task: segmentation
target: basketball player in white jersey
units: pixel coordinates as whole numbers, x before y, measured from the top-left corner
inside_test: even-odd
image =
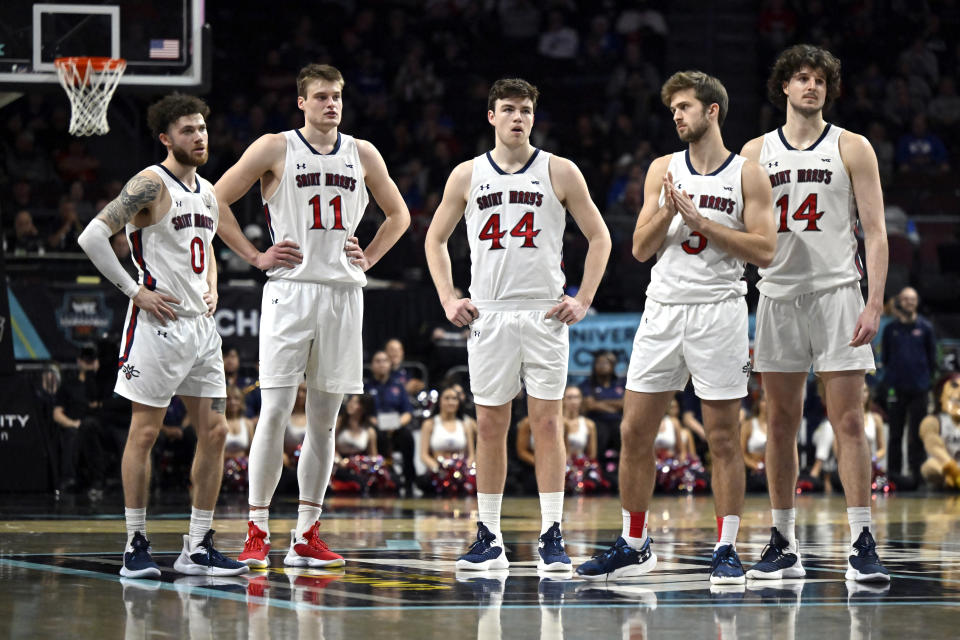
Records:
[[[750,370],[744,262],[767,265],[775,252],[775,233],[769,216],[771,189],[761,166],[726,149],[720,130],[728,109],[728,96],[720,80],[698,71],[686,71],[673,74],[662,87],[661,100],[670,109],[680,140],[690,143],[688,149],[655,159],[647,173],[644,201],[633,236],[633,255],[642,262],[656,256],[643,316],[633,344],[625,392],[619,479],[623,521],[622,535],[611,548],[578,568],[577,574],[589,580],[625,579],[649,572],[657,565],[647,533],[647,517],[655,480],[655,442],[661,419],[676,391],[682,391],[691,376],[703,409],[703,422],[712,458],[712,483],[719,534],[712,557],[710,581],[714,584],[744,584],[745,576],[735,546],[744,501],[745,473],[740,441],[739,402],[746,395]]]
[[[208,159],[207,104],[192,95],[172,94],[149,107],[147,118],[152,132],[167,149],[167,159],[136,174],[84,230],[78,242],[102,274],[130,298],[120,355],[116,392],[132,402],[132,419],[122,459],[122,478],[128,543],[119,574],[126,577],[159,577],[161,571],[152,559],[146,533],[146,509],[150,479],[150,453],[173,395],[181,395],[196,428],[197,444],[191,474],[193,505],[188,534],[174,568],[183,573],[198,575],[234,575],[248,571],[245,565],[224,557],[214,548],[212,522],[223,470],[223,453],[227,428],[225,417],[226,387],[220,340],[213,317],[217,302],[216,271],[211,243],[218,225],[219,209],[212,185],[196,173]],[[110,237],[123,228],[139,273],[139,284],[125,272],[110,245]]]
[[[741,154],[760,163],[769,175],[774,200],[773,213],[778,242],[774,262],[760,270],[760,298],[756,316],[755,369],[761,373],[768,404],[769,422],[766,469],[772,508],[772,537],[760,560],[747,574],[752,579],[775,579],[805,576],[795,535],[794,497],[798,471],[796,437],[801,423],[804,388],[811,365],[824,384],[827,414],[836,434],[839,472],[848,508],[851,542],[846,579],[861,581],[889,581],[889,575],[878,558],[871,530],[871,456],[865,433],[861,390],[866,370],[875,368],[869,341],[876,335],[882,310],[888,255],[880,181],[875,153],[866,139],[824,121],[822,112],[840,93],[840,62],[826,50],[808,45],[796,45],[780,54],[767,81],[770,100],[786,111],[786,125],[746,143]],[[858,284],[863,274],[855,235],[858,211],[865,238],[869,291],[866,306]]]
[[[542,521],[538,567],[547,570],[570,570],[572,566],[565,551],[560,529],[566,460],[560,402],[567,383],[568,327],[582,319],[591,303],[605,268],[611,245],[610,236],[578,168],[570,161],[533,147],[529,142],[539,90],[523,79],[500,79],[489,90],[487,118],[496,136],[493,150],[457,166],[451,173],[427,234],[425,246],[429,269],[447,318],[458,327],[469,326],[468,365],[477,413],[477,471],[479,519],[477,540],[457,562],[457,569],[478,570],[508,568],[500,527],[500,510],[507,466],[507,437],[512,399],[521,391],[521,378],[527,391],[529,416],[537,445],[535,453]],[[563,294],[562,240],[568,210],[589,242],[582,281],[575,298]],[[453,285],[447,239],[465,216],[472,263],[470,298],[458,298]]]
[[[283,435],[295,402],[298,385],[306,373],[308,426],[297,470],[300,494],[297,522],[284,563],[291,566],[341,566],[344,558],[330,550],[319,536],[320,514],[335,455],[335,422],[344,394],[363,393],[361,335],[365,273],[392,247],[409,225],[408,210],[377,149],[370,143],[341,133],[343,76],[330,65],[311,64],[300,70],[297,81],[298,105],[306,117],[303,128],[259,137],[217,183],[217,190],[225,204],[234,203],[259,180],[268,230],[274,243],[288,243],[282,254],[293,268],[273,267],[263,291],[259,352],[262,406],[249,457],[249,531],[240,560],[256,568],[269,566],[269,505],[281,474]],[[387,217],[368,247],[361,249],[354,234],[368,203],[367,188]],[[224,241],[248,259],[256,251],[235,223],[220,230]]]

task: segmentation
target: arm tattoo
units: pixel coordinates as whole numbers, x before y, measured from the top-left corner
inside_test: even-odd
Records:
[[[212,410],[217,413],[224,414],[226,406],[226,398],[212,398]]]
[[[145,208],[148,204],[156,199],[163,184],[140,175],[133,177],[123,188],[119,196],[105,206],[98,216],[114,231],[122,229],[137,213]]]

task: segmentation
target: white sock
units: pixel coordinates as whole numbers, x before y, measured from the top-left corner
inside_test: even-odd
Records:
[[[858,539],[864,527],[870,529],[872,524],[871,519],[871,507],[848,507],[847,512],[851,535],[851,545]]]
[[[298,516],[296,528],[297,537],[303,536],[319,519],[322,511],[322,507],[304,504],[298,505]]]
[[[130,547],[133,537],[136,532],[140,532],[146,538],[146,507],[137,509],[125,508],[125,518],[127,533],[127,547]]]
[[[796,508],[790,508],[788,509],[771,509],[772,519],[772,524],[788,542],[792,552],[797,552],[797,545],[795,533],[795,528]]]
[[[256,526],[267,534],[268,541],[270,536],[269,525],[269,508],[250,508],[248,514],[248,520],[252,521]]]
[[[648,538],[647,527],[648,511],[638,512],[632,513],[622,508],[622,536],[629,546],[638,551],[644,545]]]
[[[192,506],[189,529],[190,547],[191,552],[196,550],[206,534],[212,527],[214,510],[202,510]]]
[[[718,541],[715,545],[715,550],[722,546],[729,545],[735,547],[740,521],[740,517],[735,515],[728,515],[718,519],[720,524]]]
[[[564,491],[559,492],[539,493],[542,525],[541,530],[541,536],[555,523],[560,523],[562,519],[564,496]]]
[[[255,506],[265,506],[269,505],[278,484],[282,470],[283,439],[286,425],[289,420],[296,400],[297,386],[261,389],[262,404],[260,416],[250,446],[248,473],[248,503]]]
[[[501,538],[500,522],[501,506],[503,494],[501,493],[495,494],[477,493],[478,509],[478,517],[480,522],[499,538]]]

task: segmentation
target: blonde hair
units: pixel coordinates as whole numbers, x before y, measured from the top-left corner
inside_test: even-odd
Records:
[[[343,89],[345,83],[342,75],[340,71],[331,65],[312,63],[302,68],[299,73],[297,79],[298,96],[306,98],[306,90],[309,83],[315,80],[322,80],[334,83],[338,83],[341,90]]]

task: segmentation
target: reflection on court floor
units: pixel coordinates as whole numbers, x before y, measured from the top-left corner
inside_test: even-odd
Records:
[[[56,515],[39,504],[17,508],[33,513],[25,519],[11,519],[12,505],[1,505],[0,572],[0,629],[5,637],[343,638],[347,637],[610,638],[686,637],[693,638],[805,638],[956,637],[960,615],[960,504],[939,496],[886,498],[874,507],[882,556],[894,579],[889,585],[873,586],[844,581],[848,530],[841,500],[822,497],[801,499],[798,531],[808,575],[805,579],[711,587],[707,575],[714,537],[711,501],[701,498],[658,499],[651,511],[653,545],[661,561],[654,572],[628,583],[587,583],[567,574],[538,574],[535,566],[538,519],[537,500],[506,499],[503,526],[511,567],[504,571],[456,572],[453,565],[473,533],[473,501],[333,500],[325,524],[327,542],[347,559],[346,567],[330,571],[286,568],[281,564],[286,548],[274,549],[271,569],[229,578],[178,575],[172,568],[180,532],[187,522],[183,514],[159,513],[147,527],[162,574],[160,580],[129,580],[118,577],[123,520],[84,518],[85,505]],[[619,506],[615,499],[568,499],[565,528],[567,550],[576,565],[610,545],[619,531]],[[765,501],[750,499],[737,548],[746,565],[756,560],[769,535]],[[244,528],[242,504],[219,510],[229,516],[215,523],[224,552],[240,550]],[[291,526],[289,520],[273,519],[274,539]],[[293,514],[296,506],[282,505],[275,512]]]

